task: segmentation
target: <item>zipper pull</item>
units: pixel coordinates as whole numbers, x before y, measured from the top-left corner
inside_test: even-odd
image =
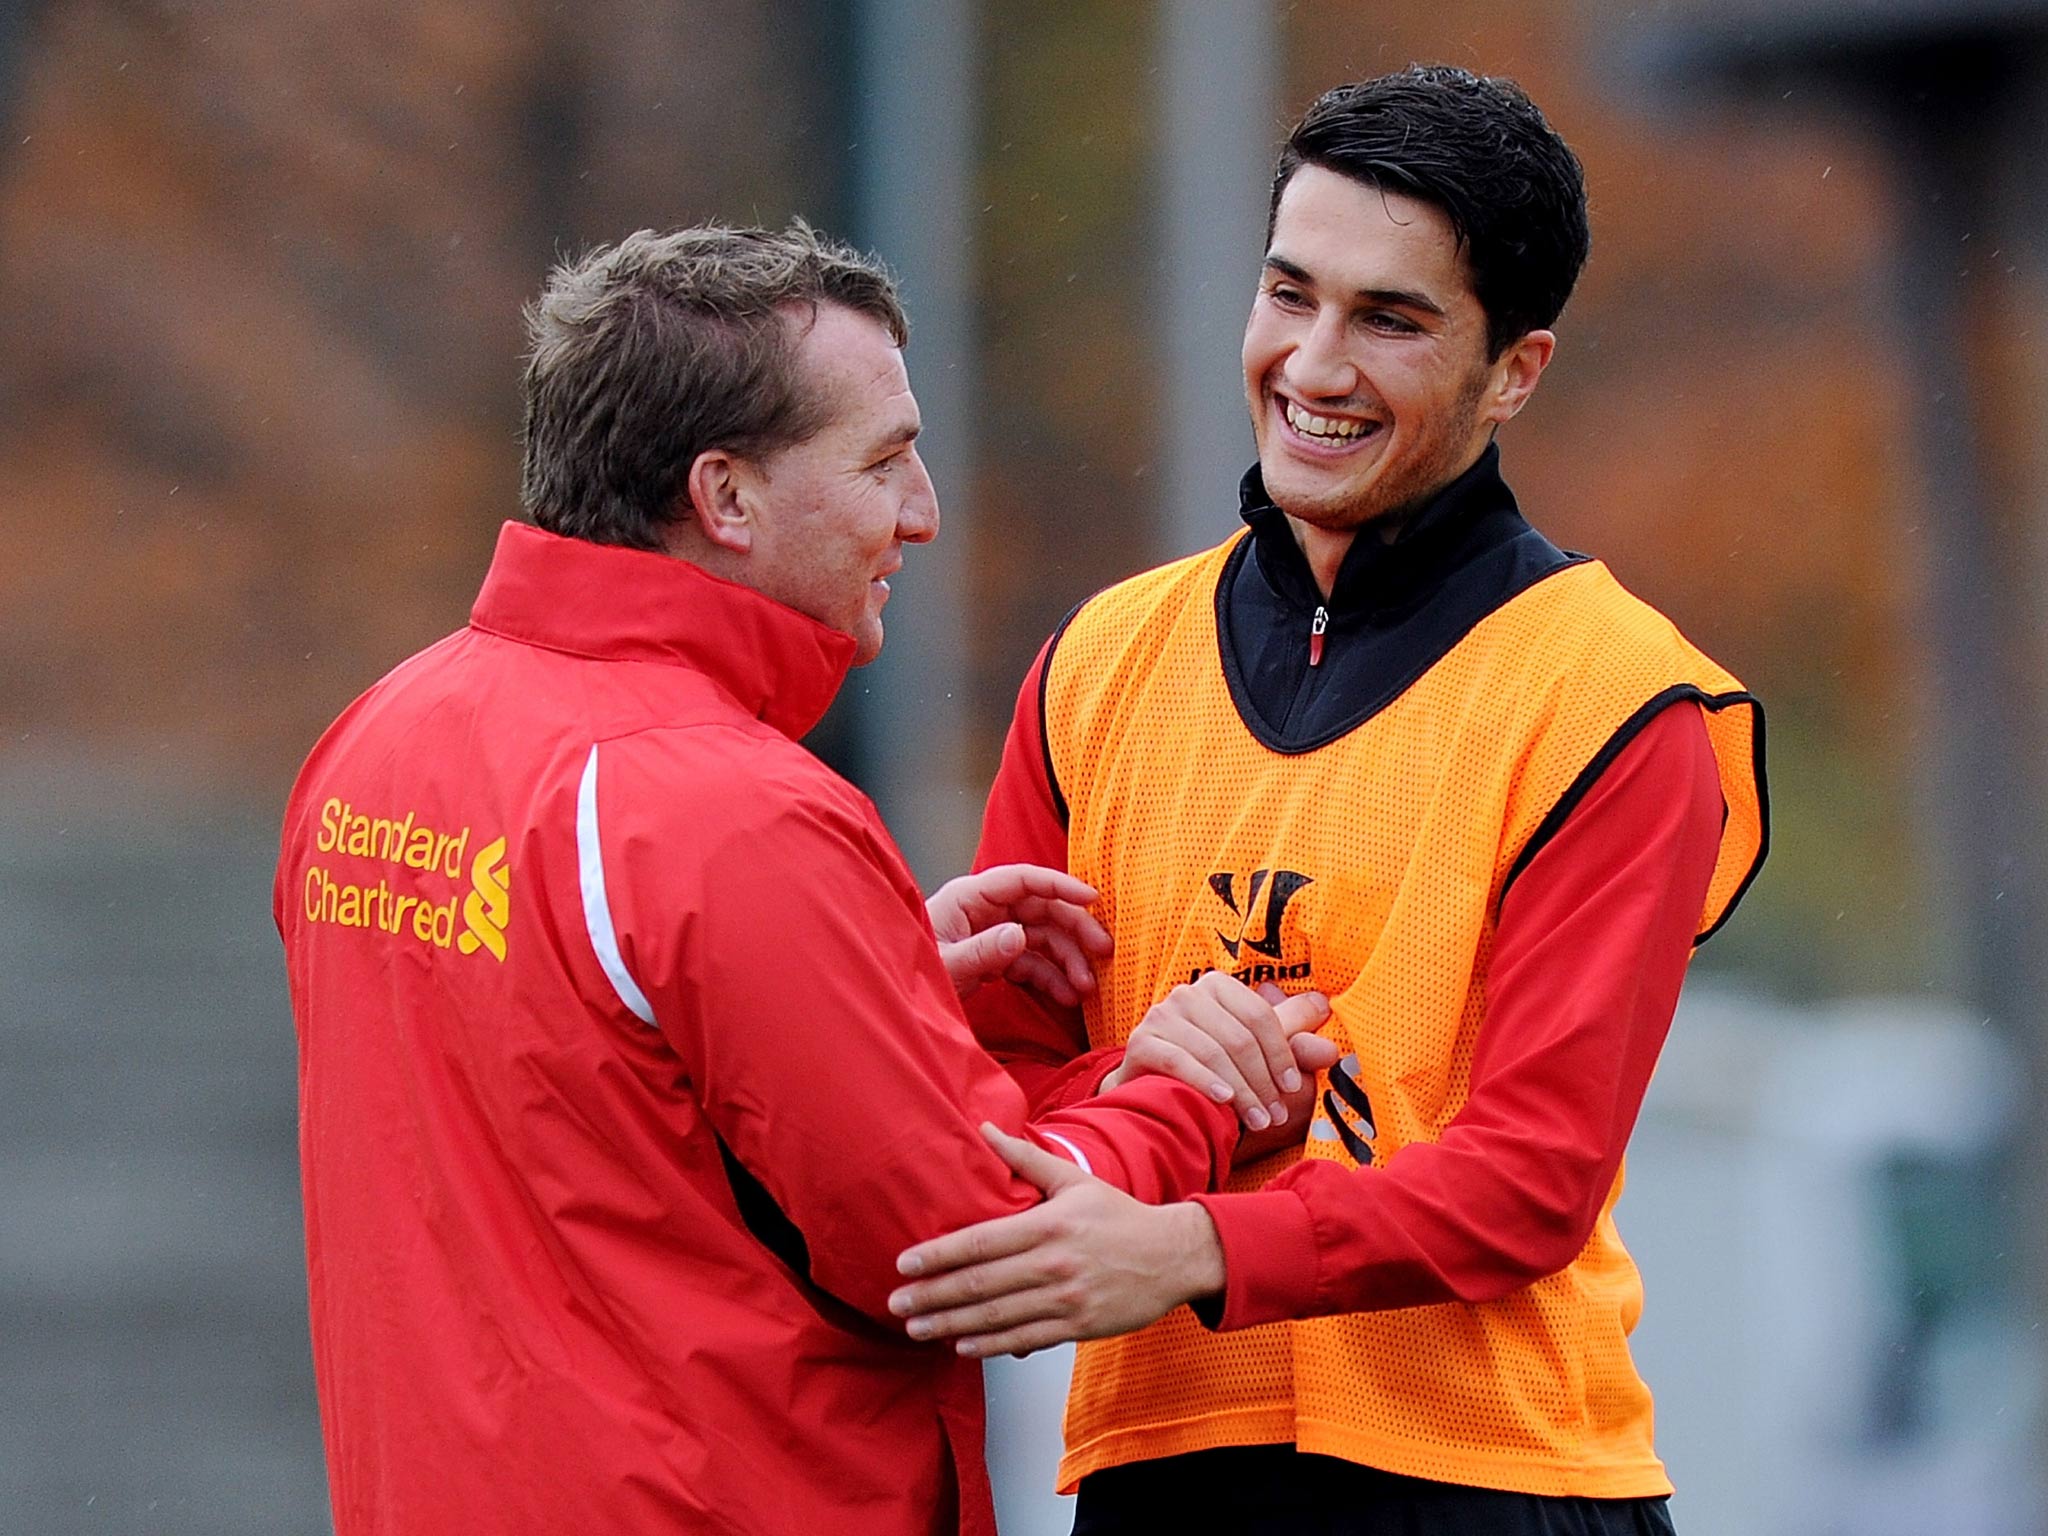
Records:
[[[1308,664],[1311,667],[1319,666],[1324,650],[1324,637],[1328,622],[1327,608],[1319,604],[1313,615],[1310,634]]]

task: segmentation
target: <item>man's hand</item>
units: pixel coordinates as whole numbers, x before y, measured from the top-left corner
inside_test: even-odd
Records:
[[[1086,909],[1100,898],[1092,887],[1066,873],[1029,864],[1009,864],[951,880],[926,900],[927,911],[940,943],[940,953],[959,996],[966,998],[984,982],[1001,976],[1018,985],[1034,989],[1059,1006],[1072,1007],[1095,988],[1094,961],[1111,953],[1109,932]]]
[[[1299,1139],[1313,1091],[1313,1076],[1339,1059],[1341,1048],[1312,1034],[1331,1014],[1324,995],[1312,991],[1289,998],[1268,983],[1255,991],[1224,972],[1210,971],[1194,982],[1180,985],[1149,1010],[1127,1043],[1123,1062],[1102,1080],[1104,1091],[1145,1073],[1171,1076],[1210,1095],[1218,1103],[1234,1101],[1241,1120],[1254,1137],[1273,1128],[1281,1134],[1240,1143],[1239,1162]],[[1279,1129],[1292,1123],[1297,1127],[1291,1135]]]
[[[914,1339],[953,1339],[961,1356],[1022,1355],[1059,1343],[1124,1333],[1151,1323],[1183,1302],[1222,1290],[1225,1277],[1221,1245],[1210,1217],[1197,1203],[1148,1207],[1057,1156],[984,1123],[981,1134],[1013,1170],[1045,1191],[1048,1199],[1033,1210],[981,1223],[905,1250],[897,1269],[915,1281],[892,1294],[889,1304]]]

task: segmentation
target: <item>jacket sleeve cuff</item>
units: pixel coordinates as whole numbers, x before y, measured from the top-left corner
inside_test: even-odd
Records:
[[[1073,1107],[1086,1102],[1101,1092],[1104,1079],[1122,1063],[1125,1054],[1122,1046],[1089,1051],[1075,1058],[1057,1071],[1033,1097],[1032,1110],[1034,1114]]]
[[[1191,1304],[1197,1318],[1212,1330],[1229,1331],[1275,1321],[1314,1315],[1318,1284],[1318,1258],[1311,1215],[1306,1204],[1290,1190],[1278,1189],[1240,1194],[1194,1196],[1213,1220],[1224,1253],[1226,1281],[1223,1293]]]

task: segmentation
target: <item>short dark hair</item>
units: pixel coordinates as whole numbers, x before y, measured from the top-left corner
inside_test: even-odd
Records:
[[[1573,288],[1591,246],[1580,161],[1516,83],[1445,65],[1415,65],[1399,72],[1331,89],[1315,101],[1286,141],[1273,182],[1267,236],[1269,246],[1282,193],[1297,170],[1311,163],[1370,186],[1416,198],[1442,210],[1466,253],[1476,296],[1488,318],[1489,357],[1496,358],[1522,334],[1554,324]]]
[[[529,349],[524,378],[525,412],[521,502],[537,524],[550,531],[605,544],[657,549],[675,517],[688,468],[702,452],[717,448],[757,457],[806,440],[827,424],[829,405],[799,376],[791,310],[833,303],[878,320],[901,347],[909,326],[890,274],[879,262],[816,232],[799,219],[784,231],[708,226],[659,234],[644,230],[555,266],[526,315]]]

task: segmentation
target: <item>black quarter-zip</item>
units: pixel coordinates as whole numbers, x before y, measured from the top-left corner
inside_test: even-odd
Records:
[[[1490,612],[1536,581],[1583,558],[1560,551],[1524,520],[1499,470],[1499,449],[1490,444],[1477,462],[1420,507],[1391,542],[1366,529],[1348,548],[1328,596],[1321,592],[1283,512],[1267,497],[1257,465],[1241,485],[1241,513],[1251,531],[1228,560],[1217,590],[1218,637],[1223,668],[1240,715],[1257,738],[1278,752],[1301,753],[1327,744],[1354,729],[1403,692]]]

